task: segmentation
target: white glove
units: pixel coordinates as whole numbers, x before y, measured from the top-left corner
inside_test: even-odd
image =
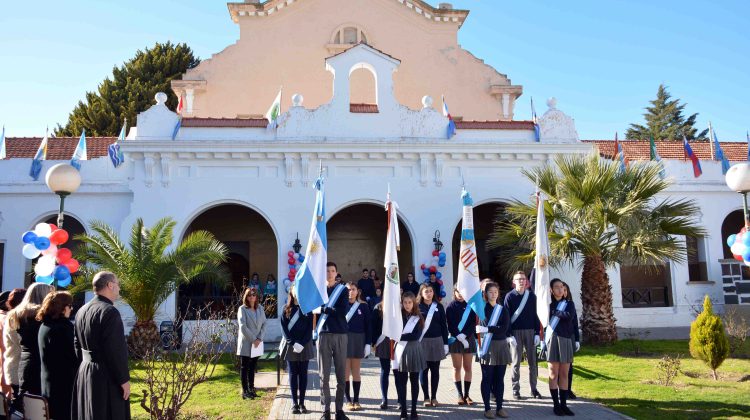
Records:
[[[579,342],[575,342],[575,352],[578,352],[580,349],[580,344]]]
[[[478,325],[476,327],[476,333],[481,334],[486,333],[488,332],[488,328],[484,326]]]
[[[462,333],[458,335],[457,334],[456,339],[460,342],[461,342],[465,349],[468,349],[469,345],[468,340],[467,342],[466,335]]]
[[[296,353],[300,353],[304,350],[304,346],[303,346],[299,343],[295,343],[293,346],[293,352]]]
[[[537,335],[535,335],[534,338],[534,345],[535,347],[539,345],[540,343],[540,337]]]
[[[366,343],[364,353],[366,358],[371,352],[371,345]]]
[[[444,344],[444,351],[445,355],[449,354],[449,346],[446,344]]]
[[[515,349],[517,344],[516,339],[512,336],[511,336],[507,338],[507,341],[511,348]]]

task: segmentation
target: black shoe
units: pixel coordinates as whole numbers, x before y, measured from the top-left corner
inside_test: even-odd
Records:
[[[565,414],[560,406],[555,406],[553,409],[554,414],[557,416],[565,416]]]
[[[329,411],[325,411],[321,417],[320,420],[331,420],[331,415]]]
[[[301,413],[300,409],[298,405],[294,405],[292,408],[292,413],[295,414],[301,414]]]
[[[521,400],[521,396],[519,391],[514,391],[513,394],[513,398],[516,400]]]
[[[408,419],[408,415],[405,409],[402,409],[400,412],[400,420],[404,420]]]
[[[569,416],[575,416],[575,415],[566,405],[562,405],[561,407],[561,411],[562,411],[564,415]]]
[[[574,391],[569,390],[568,393],[568,399],[573,400],[577,399],[577,396],[572,392]]]
[[[537,391],[539,390],[532,390],[531,394],[534,399],[543,399],[543,396]]]
[[[348,416],[343,412],[345,411],[336,411],[335,416],[335,420],[349,420]]]
[[[410,419],[419,419],[418,414],[416,409],[413,409],[411,412]]]
[[[404,412],[404,408],[399,402],[398,405],[397,410],[400,412]]]
[[[381,402],[380,406],[379,406],[381,410],[386,410],[388,409],[388,405],[386,401],[382,401],[384,402]]]
[[[257,398],[258,396],[256,391],[253,387],[248,393],[248,398],[253,399]]]
[[[247,391],[243,391],[242,396],[242,400],[251,398],[248,392]]]
[[[309,412],[305,406],[304,404],[300,404],[300,410],[302,414],[307,414]]]

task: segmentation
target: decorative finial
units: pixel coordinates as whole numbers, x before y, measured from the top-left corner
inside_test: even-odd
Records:
[[[433,104],[433,100],[431,96],[427,95],[424,95],[422,99],[423,108],[431,108]]]
[[[166,102],[168,98],[167,94],[163,92],[158,92],[157,94],[156,92],[155,99],[158,105],[165,105]]]
[[[550,109],[556,109],[557,104],[557,100],[555,97],[551,97],[547,100],[547,104]]]
[[[291,100],[292,98],[292,103],[294,107],[298,107],[302,106],[304,99],[303,95],[299,94],[300,93],[296,93],[292,95]]]

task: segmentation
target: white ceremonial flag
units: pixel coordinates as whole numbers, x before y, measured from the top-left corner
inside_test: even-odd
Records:
[[[393,340],[398,341],[403,329],[403,322],[401,314],[400,293],[400,278],[397,252],[400,245],[398,222],[397,213],[398,206],[396,202],[391,200],[390,187],[389,188],[386,204],[386,209],[388,217],[387,239],[386,244],[384,264],[386,281],[385,282],[382,303],[383,324],[382,333],[385,336]]]
[[[473,201],[469,193],[464,189],[461,196],[462,200],[462,210],[463,214],[462,219],[458,274],[457,275],[457,287],[463,298],[479,317],[482,321],[485,317],[485,313],[484,309],[485,305],[480,287],[479,271],[473,225]]]
[[[549,307],[551,300],[549,284],[550,278],[548,259],[549,259],[549,246],[544,207],[544,199],[541,192],[537,191],[537,208],[538,206],[535,246],[535,260],[534,264],[535,278],[534,292],[537,297],[537,314],[544,328],[546,328],[549,320]]]

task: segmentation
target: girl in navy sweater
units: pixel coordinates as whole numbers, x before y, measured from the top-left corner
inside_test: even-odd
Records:
[[[449,345],[449,350],[451,357],[454,370],[454,382],[458,395],[457,405],[473,405],[473,402],[469,396],[469,391],[472,379],[472,362],[473,356],[476,352],[476,347],[475,328],[477,324],[477,316],[471,309],[466,321],[461,329],[458,329],[468,305],[455,285],[454,286],[454,299],[448,306],[446,310],[447,325],[449,333],[455,341]],[[461,373],[462,367],[464,372],[463,383],[463,391],[461,384]]]
[[[312,341],[312,331],[313,327],[311,314],[306,315],[301,312],[293,287],[289,291],[288,298],[281,317],[281,325],[287,347],[285,359],[287,364],[287,369],[293,404],[293,414],[309,413],[304,404],[307,382],[309,361],[315,356]],[[292,326],[292,319],[296,319]]]
[[[405,330],[409,324],[413,325],[411,331],[403,332],[396,347],[395,354],[397,366],[393,368],[399,403],[401,407],[400,419],[407,419],[406,402],[406,387],[407,381],[411,381],[411,419],[418,418],[416,407],[418,399],[419,389],[418,375],[424,370],[426,365],[422,349],[420,345],[420,339],[424,325],[424,321],[418,307],[415,296],[409,292],[402,294],[402,318]]]
[[[428,284],[423,284],[420,288],[420,292],[417,301],[419,305],[419,310],[425,320],[425,331],[421,341],[421,346],[427,365],[426,369],[420,374],[420,381],[424,395],[424,407],[438,407],[436,396],[439,380],[439,365],[448,353],[448,332],[445,309],[435,298],[434,289]],[[435,309],[430,320],[429,312],[434,303]],[[429,377],[430,387],[428,381],[428,371],[431,373]]]
[[[391,368],[390,339],[386,337],[381,338],[383,325],[382,302],[374,307],[372,314],[372,324],[371,345],[375,355],[379,360],[381,370],[380,373],[380,385],[382,400],[381,399],[380,409],[385,410],[388,408],[388,399],[389,377]]]
[[[370,352],[371,342],[371,319],[369,305],[360,299],[361,291],[353,281],[347,284],[350,308],[346,315],[348,325],[347,354],[345,373],[345,396],[348,403],[348,409],[352,411],[357,411],[361,409],[359,402],[359,397],[361,385],[361,359],[365,358]],[[353,401],[350,395],[350,375],[352,379],[351,383],[353,387],[354,395]]]
[[[549,366],[549,383],[550,391],[553,401],[555,415],[560,416],[567,415],[573,417],[574,413],[567,407],[568,387],[568,372],[573,359],[573,353],[581,347],[577,340],[574,347],[575,330],[574,320],[578,319],[574,303],[565,299],[565,288],[562,280],[556,278],[551,281],[552,297],[549,309],[549,328],[552,332],[549,337],[545,333],[545,344],[547,348]]]
[[[510,331],[510,316],[507,311],[498,300],[499,296],[499,289],[497,283],[489,283],[485,288],[485,319],[484,324],[476,327],[477,333],[483,333],[482,346],[480,353],[480,360],[482,375],[481,388],[485,411],[484,416],[488,418],[500,417],[504,418],[509,417],[503,408],[504,378],[507,366],[512,360],[510,347],[516,343]],[[490,405],[490,393],[495,395],[496,403],[496,409],[493,414]],[[492,315],[496,310],[500,311],[497,320],[492,320]],[[492,336],[489,342],[484,341],[489,338],[487,334],[491,332]]]

